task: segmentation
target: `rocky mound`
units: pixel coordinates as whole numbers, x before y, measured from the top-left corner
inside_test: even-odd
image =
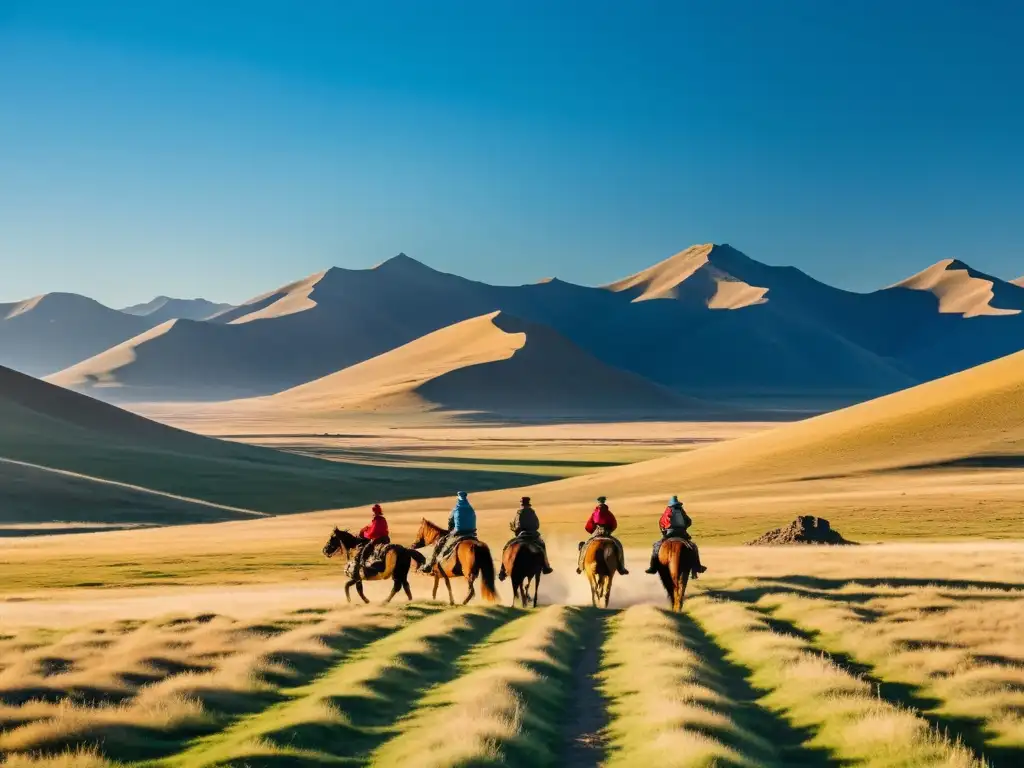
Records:
[[[832,529],[828,520],[811,516],[801,516],[784,528],[774,529],[748,543],[754,546],[767,545],[812,544],[837,545],[849,545],[857,543],[845,539],[839,532]]]

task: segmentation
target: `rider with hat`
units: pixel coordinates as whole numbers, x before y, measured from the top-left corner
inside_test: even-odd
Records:
[[[537,514],[532,507],[530,497],[523,496],[521,500],[520,507],[510,525],[515,536],[505,545],[503,552],[518,539],[524,539],[539,546],[544,558],[543,574],[549,574],[553,572],[549,562],[545,544],[539,533],[540,523]],[[499,580],[503,581],[508,576],[503,562],[498,575]]]
[[[645,573],[654,574],[658,573],[659,554],[662,543],[666,540],[672,538],[681,539],[689,543],[693,550],[696,558],[696,563],[692,577],[697,578],[698,574],[706,572],[706,567],[700,564],[699,553],[696,543],[692,539],[688,531],[693,522],[685,511],[677,496],[673,494],[659,521],[662,538],[653,544],[650,566]]]
[[[355,572],[358,573],[360,568],[364,567],[370,552],[390,543],[388,524],[383,514],[380,504],[375,504],[372,508],[372,517],[370,523],[362,528],[359,532],[359,538],[363,543],[355,557]]]
[[[624,554],[621,542],[611,534],[617,529],[617,521],[607,504],[606,496],[599,496],[597,500],[597,504],[585,525],[586,532],[591,535],[590,540],[600,537],[606,537],[612,540],[617,546],[619,557],[619,574],[628,575],[624,562]],[[586,541],[580,546],[581,560],[576,573],[582,573],[582,553],[586,551]]]
[[[431,573],[438,559],[453,536],[460,538],[475,537],[477,525],[475,511],[469,502],[467,493],[460,490],[457,494],[456,504],[449,516],[448,523],[448,532],[439,538],[436,543],[430,560],[421,567],[421,571],[425,573]]]

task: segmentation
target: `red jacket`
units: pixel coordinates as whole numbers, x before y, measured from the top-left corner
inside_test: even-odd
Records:
[[[593,533],[596,526],[602,526],[610,533],[616,529],[617,525],[616,519],[610,509],[605,504],[597,506],[585,525],[585,529],[587,533]]]
[[[389,530],[387,522],[382,514],[374,514],[370,524],[361,529],[359,535],[363,538],[373,541],[389,536]]]

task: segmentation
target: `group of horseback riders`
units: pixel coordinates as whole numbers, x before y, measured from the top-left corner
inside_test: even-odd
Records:
[[[658,573],[659,552],[663,543],[670,539],[680,539],[689,543],[695,554],[694,578],[706,571],[699,558],[699,552],[689,533],[692,522],[677,496],[673,495],[659,518],[660,538],[653,545],[650,566],[645,573],[654,574]],[[432,573],[439,558],[453,543],[468,538],[475,538],[477,525],[476,514],[465,492],[460,491],[447,522],[447,531],[436,543],[431,558],[419,568],[424,573]],[[362,544],[353,562],[354,574],[362,572],[380,558],[390,542],[388,524],[378,503],[372,507],[372,520],[357,534]],[[581,560],[576,573],[582,573],[582,555],[589,541],[599,538],[611,540],[618,550],[618,572],[623,575],[627,574],[621,542],[613,535],[617,527],[617,520],[607,504],[607,497],[601,496],[583,528],[591,537],[580,545]],[[510,526],[514,536],[505,546],[505,550],[515,541],[523,541],[535,546],[544,554],[543,574],[553,573],[547,554],[546,546],[540,534],[540,520],[528,497],[524,496]],[[504,562],[497,577],[503,581],[507,576]]]

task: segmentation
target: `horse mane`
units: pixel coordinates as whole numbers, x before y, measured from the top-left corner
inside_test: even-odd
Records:
[[[435,531],[443,533],[447,530],[440,526],[433,523],[425,518],[421,518],[421,522],[422,526]]]

